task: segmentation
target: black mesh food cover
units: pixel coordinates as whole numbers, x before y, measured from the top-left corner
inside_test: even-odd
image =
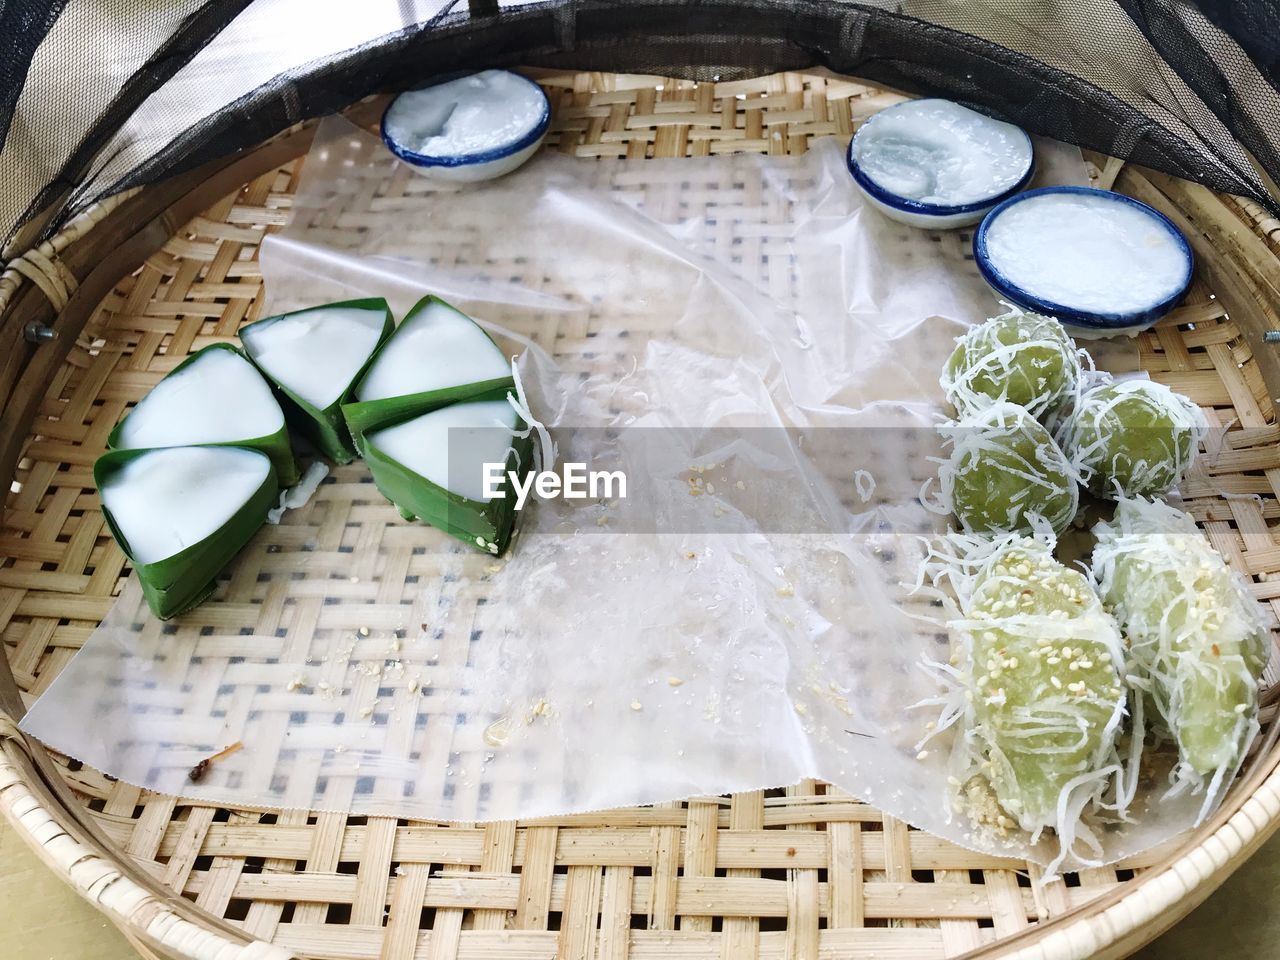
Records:
[[[518,64],[664,75],[698,80],[725,79],[820,66],[903,90],[949,97],[1029,129],[1254,199],[1276,210],[1274,180],[1280,178],[1280,12],[1277,0],[1040,0],[908,0],[856,3],[839,0],[470,0],[110,0],[0,0],[0,250],[12,257],[103,196],[158,179],[255,144],[297,121],[331,112],[370,92],[403,88],[445,71]]]

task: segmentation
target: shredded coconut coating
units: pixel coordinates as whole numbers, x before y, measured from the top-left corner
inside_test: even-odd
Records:
[[[1208,430],[1204,414],[1191,400],[1152,380],[1130,380],[1104,384],[1084,393],[1056,430],[1058,442],[1080,469],[1082,481],[1093,493],[1108,497],[1161,496],[1173,489],[1186,475]]]
[[[949,459],[940,466],[939,475],[943,506],[955,515],[966,533],[1030,533],[1046,527],[1059,534],[1072,522],[1078,506],[1078,475],[1046,429],[1024,409],[1003,401],[941,429],[953,448]]]
[[[1033,416],[1042,418],[1075,393],[1081,380],[1082,363],[1091,364],[1087,354],[1078,348],[1056,319],[1015,309],[968,330],[956,342],[957,346],[946,364],[940,382],[947,400],[963,418],[1001,402],[1010,402],[1026,408]]]
[[[952,760],[954,782],[961,784],[961,808],[977,821],[1005,830],[1015,825],[1037,839],[1045,829],[1055,830],[1061,848],[1054,869],[1070,852],[1087,864],[1089,855],[1073,848],[1079,840],[1097,855],[1097,842],[1080,817],[1088,810],[1107,808],[1123,814],[1128,798],[1122,793],[1117,741],[1126,712],[1127,693],[1118,672],[1125,653],[1117,622],[1104,610],[1086,577],[1053,560],[1049,539],[1008,538],[989,543],[953,535],[954,554],[934,554],[931,573],[935,581],[946,576],[959,598],[962,616],[949,623],[957,655],[940,728],[959,724]],[[1114,800],[1104,799],[1114,785]]]
[[[1096,525],[1092,575],[1105,605],[1116,615],[1130,643],[1125,677],[1135,689],[1135,723],[1141,724],[1145,712],[1154,711],[1154,730],[1178,744],[1180,762],[1173,774],[1174,788],[1206,789],[1201,817],[1212,808],[1236,772],[1258,729],[1258,683],[1269,655],[1268,624],[1244,582],[1200,534],[1192,517],[1162,502],[1137,498],[1120,500],[1113,521]]]

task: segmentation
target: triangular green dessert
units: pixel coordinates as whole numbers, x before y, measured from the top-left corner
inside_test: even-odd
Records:
[[[421,519],[474,546],[497,556],[506,550],[515,521],[515,492],[507,477],[507,470],[525,474],[532,468],[532,440],[515,435],[527,427],[502,394],[490,393],[485,399],[456,403],[367,433],[364,454],[378,488],[409,519]],[[500,495],[492,497],[485,496],[485,464],[502,464]]]
[[[378,346],[394,331],[394,323],[387,302],[379,297],[341,302],[267,318],[243,328],[239,333],[247,355],[278,390],[284,412],[291,425],[310,438],[327,457],[339,463],[349,463],[356,455],[340,406],[354,399],[354,385],[368,366]]]
[[[357,448],[363,453],[361,438],[368,431],[452,403],[476,397],[494,389],[513,386],[510,361],[477,323],[465,314],[436,297],[430,295],[417,303],[392,335],[386,339],[356,386],[354,401],[343,404],[343,413]]]
[[[166,620],[200,603],[213,589],[216,576],[261,526],[280,489],[271,459],[259,450],[226,446],[188,446],[145,450],[118,450],[106,452],[94,465],[94,479],[102,500],[105,518],[118,544],[133,564],[152,612]]]
[[[272,459],[281,486],[292,486],[299,476],[291,451],[284,415],[271,389],[257,369],[233,345],[213,344],[190,356],[159,382],[113,430],[107,442],[110,449],[137,449],[197,445],[231,445],[259,449]]]

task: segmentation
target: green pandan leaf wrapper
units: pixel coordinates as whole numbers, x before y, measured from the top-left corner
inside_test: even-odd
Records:
[[[516,518],[516,494],[510,483],[504,481],[505,495],[488,501],[477,501],[450,491],[427,479],[366,441],[362,453],[378,488],[397,508],[406,519],[419,519],[480,550],[496,556],[505,552],[511,540]],[[503,472],[516,470],[524,476],[532,467],[533,437],[513,437]],[[403,416],[393,403],[385,420],[369,424],[368,433],[393,426],[438,408],[420,409]],[[467,398],[467,401],[502,400],[509,394],[507,388],[501,387]],[[517,430],[527,425],[517,417]]]
[[[136,563],[131,547],[110,510],[103,504],[103,514],[116,541],[133,566],[150,609],[159,619],[168,620],[197,606],[213,592],[218,575],[264,523],[268,510],[278,499],[280,487],[274,462],[262,449],[254,451],[267,458],[269,466],[263,483],[226,523],[204,539],[162,560],[150,563]],[[95,486],[100,490],[113,472],[158,448],[140,448],[125,450],[110,450],[99,457],[94,466]],[[195,446],[233,446],[229,444],[203,444]]]
[[[188,444],[168,444],[172,446],[224,446],[256,449],[268,456],[272,462],[275,474],[281,487],[288,487],[297,483],[300,475],[291,450],[286,418],[278,430],[268,435],[213,442],[195,442]],[[217,343],[192,354],[165,377],[163,382],[196,362],[210,351],[221,350],[230,351],[244,360],[257,373],[257,368],[242,351],[230,344]],[[108,450],[121,450],[121,433],[132,412],[115,426],[108,438]],[[147,401],[145,396],[138,406]]]
[[[447,405],[468,400],[483,399],[495,389],[503,396],[508,388],[514,388],[514,379],[509,374],[503,377],[453,386],[441,389],[367,401],[354,400],[342,404],[342,413],[356,449],[361,456],[368,458],[363,438],[366,433],[422,414]],[[398,334],[408,327],[418,313],[434,303],[461,313],[445,301],[435,296],[426,296],[415,305],[392,334],[384,340],[365,366],[353,389],[353,394],[358,395],[365,379],[373,365],[381,354],[392,347]],[[477,324],[477,329],[489,336]]]
[[[381,298],[365,298],[329,304],[265,318],[243,328],[240,334],[248,357],[271,384],[280,402],[288,423],[311,440],[324,456],[340,464],[350,463],[356,458],[357,452],[343,412],[345,406],[354,402],[356,388],[381,348],[393,334],[395,327],[393,316],[386,301]],[[323,409],[318,408],[281,383],[256,361],[244,337],[245,333],[274,323],[282,319],[317,310],[347,308],[384,311],[385,317],[383,329],[376,347],[336,401]]]

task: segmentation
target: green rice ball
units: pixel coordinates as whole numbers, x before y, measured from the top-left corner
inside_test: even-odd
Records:
[[[1114,521],[1097,525],[1092,574],[1104,603],[1118,618],[1130,642],[1129,672],[1143,702],[1155,708],[1155,729],[1177,741],[1182,764],[1176,776],[1193,781],[1216,778],[1219,786],[1233,773],[1258,729],[1258,685],[1269,656],[1268,623],[1245,582],[1204,539],[1190,516],[1162,502],[1136,498],[1119,500]]]
[[[962,417],[975,413],[998,402],[1005,401],[1024,407],[1037,418],[1050,411],[1075,390],[1081,375],[1080,352],[1057,320],[1037,314],[1014,311],[988,320],[957,339],[955,349],[947,363],[940,381],[947,399]]]
[[[1080,809],[1103,794],[1116,759],[1116,742],[1127,699],[1118,671],[1123,661],[1123,641],[1115,621],[1105,613],[1087,578],[1055,561],[1047,544],[1023,539],[999,548],[978,576],[963,628],[970,654],[966,674],[969,710],[964,726],[977,763],[1001,805],[1025,831],[1035,833],[1046,828],[1057,829],[1064,848],[1069,849]]]
[[[1096,495],[1109,497],[1162,496],[1182,481],[1207,430],[1201,410],[1189,399],[1154,381],[1136,379],[1105,384],[1086,392],[1058,428],[1059,443],[1079,469],[1083,483]]]
[[[967,533],[1030,533],[1049,528],[1059,534],[1072,522],[1078,506],[1078,482],[1076,472],[1046,429],[1023,408],[1003,401],[944,429],[953,446],[952,454],[939,470],[943,500]]]

